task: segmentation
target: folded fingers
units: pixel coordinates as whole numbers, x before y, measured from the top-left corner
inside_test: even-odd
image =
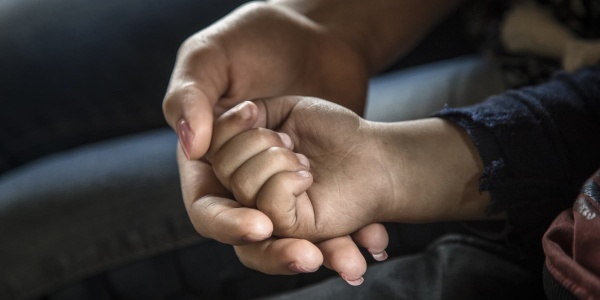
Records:
[[[323,263],[323,256],[318,248],[313,244],[307,240],[288,238],[270,238],[264,241],[242,246],[236,246],[235,250],[240,260],[246,267],[268,274],[288,275],[302,273],[315,272]]]
[[[236,245],[263,240],[271,236],[273,228],[271,220],[263,213],[255,209],[242,207],[240,203],[233,200],[229,192],[223,187],[215,176],[211,166],[207,162],[187,160],[179,148],[178,155],[178,160],[184,203],[192,224],[201,235],[228,244]]]
[[[273,237],[261,242],[240,246],[235,246],[236,253],[241,262],[247,267],[267,274],[280,275],[288,275],[313,272],[323,265],[335,271],[351,285],[359,285],[364,281],[363,277],[367,266],[364,258],[356,245],[349,236],[343,236],[314,244],[306,240],[290,238],[277,238]]]
[[[351,285],[357,286],[361,284],[364,280],[363,276],[366,271],[367,265],[366,261],[356,244],[349,236],[342,236],[344,237],[335,238],[324,241],[317,244],[318,247],[323,254],[325,266],[335,271],[346,281]]]
[[[231,190],[237,201],[248,207],[256,207],[257,196],[261,190],[269,180],[280,172],[308,170],[309,166],[308,160],[304,155],[295,153],[289,149],[278,147],[271,147],[258,153],[244,162],[236,169],[231,173],[229,182]],[[234,163],[229,160],[229,164]],[[228,176],[224,173],[223,176]]]
[[[387,248],[389,241],[389,237],[386,229],[383,224],[379,223],[374,223],[366,226],[360,229],[351,235],[353,240],[359,245],[365,248],[372,255],[375,260],[379,261],[383,261],[387,259],[388,255],[385,249]]]
[[[249,165],[238,172],[236,177],[238,184],[246,179],[251,178],[256,174],[263,174],[270,175],[279,170],[295,169],[301,166],[291,150],[293,146],[291,138],[286,134],[262,128],[250,128],[240,123],[228,112],[221,117],[214,125],[214,138],[206,157],[213,166],[214,172],[225,187],[231,190],[234,173],[252,158],[254,160]]]

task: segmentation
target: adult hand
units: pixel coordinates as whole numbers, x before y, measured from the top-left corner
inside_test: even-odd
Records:
[[[218,115],[244,100],[285,95],[299,95],[319,97],[339,104],[360,114],[364,108],[368,76],[380,70],[409,50],[439,21],[456,7],[463,0],[429,0],[423,1],[371,0],[367,9],[363,0],[332,1],[328,0],[274,0],[265,2],[252,2],[241,7],[216,23],[192,36],[181,46],[163,104],[164,113],[169,125],[178,132],[184,151],[188,158],[197,159],[203,156],[209,146],[212,129],[213,114]]]
[[[255,3],[244,6],[210,27],[189,38],[181,47],[163,105],[165,116],[170,126],[176,130],[180,138],[178,158],[185,201],[192,220],[198,231],[205,235],[230,244],[240,244],[262,240],[270,235],[270,222],[262,213],[241,208],[217,187],[212,185],[216,180],[203,162],[188,160],[202,157],[209,145],[212,131],[213,114],[217,116],[244,99],[291,94],[311,95],[332,100],[358,113],[363,110],[367,77],[406,51],[438,20],[451,8],[453,1],[439,0],[415,3],[411,1],[377,0],[370,9],[365,11],[363,1],[339,1],[315,0],[311,1],[272,1],[276,4]],[[354,237],[358,243],[366,247],[378,258],[383,257],[387,236],[381,225],[374,225],[358,231]],[[283,261],[284,251],[277,252],[277,256],[269,258],[262,255],[243,258],[242,250],[241,261],[252,262]],[[344,269],[326,261],[332,256],[327,247],[323,250],[326,262],[339,272]],[[368,228],[376,228],[377,235],[362,235]],[[267,241],[244,248],[259,247]],[[373,236],[375,243],[364,237]],[[286,273],[280,268],[276,273]],[[239,228],[232,231],[223,229]]]
[[[184,152],[189,159],[199,159],[205,154],[210,142],[214,114],[218,116],[241,101],[261,97],[295,94],[310,95],[331,99],[359,113],[363,111],[368,73],[364,59],[344,40],[305,16],[283,5],[277,5],[261,2],[255,2],[243,6],[216,23],[192,36],[181,46],[163,105],[165,116],[170,126],[177,131]]]
[[[445,120],[435,119],[388,124],[369,122],[343,107],[318,99],[302,97],[284,97],[277,99],[265,99],[243,103],[221,116],[215,124],[213,140],[207,155],[220,182],[246,207],[256,207],[273,221],[273,234],[282,237],[304,238],[315,241],[346,235],[368,224],[384,221],[415,222],[484,218],[489,199],[478,192],[478,179],[482,172],[482,164],[466,134]]]

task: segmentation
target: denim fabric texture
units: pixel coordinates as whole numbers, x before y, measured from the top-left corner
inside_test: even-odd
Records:
[[[175,0],[171,1],[149,0],[117,0],[95,1],[59,0],[44,1],[36,0],[0,0],[0,105],[0,173],[45,155],[100,140],[165,126],[161,105],[179,46],[188,36],[212,23],[244,2],[240,0]]]

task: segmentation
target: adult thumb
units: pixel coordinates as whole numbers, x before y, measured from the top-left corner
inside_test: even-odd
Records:
[[[188,159],[196,160],[201,158],[207,151],[210,144],[213,126],[213,122],[218,102],[223,102],[222,98],[227,89],[230,80],[227,74],[228,61],[221,48],[204,35],[198,35],[189,39],[183,44],[177,57],[177,61],[171,77],[163,103],[163,111],[165,118],[169,124],[178,134],[181,147]]]
[[[214,114],[214,100],[209,99],[209,97],[194,85],[180,88],[175,91],[168,94],[163,103],[163,111],[168,123],[176,132],[178,136],[182,150],[188,159],[199,159],[206,153],[210,145],[213,126]]]

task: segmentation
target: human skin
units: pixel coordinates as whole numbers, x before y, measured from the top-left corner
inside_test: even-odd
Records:
[[[241,262],[248,267],[269,274],[292,274],[313,272],[323,265],[339,273],[342,278],[352,285],[361,285],[366,268],[366,262],[357,246],[365,247],[376,260],[384,260],[388,257],[385,251],[388,241],[387,233],[381,224],[370,224],[351,234],[315,243],[304,239],[272,237],[273,225],[269,217],[259,210],[242,206],[220,183],[216,177],[210,164],[203,160],[186,160],[180,148],[177,155],[180,162],[180,174],[185,207],[189,213],[191,222],[200,234],[233,245]],[[195,198],[199,194],[204,197]]]
[[[220,117],[215,124],[213,141],[206,156],[222,184],[246,207],[256,207],[273,221],[273,234],[282,237],[304,238],[310,241],[320,241],[349,234],[371,223],[386,222],[420,223],[453,220],[475,220],[491,218],[485,212],[489,202],[489,194],[479,192],[478,182],[484,168],[474,146],[464,131],[447,121],[437,118],[395,123],[380,123],[366,121],[347,109],[319,99],[303,97],[284,97],[280,99],[272,98],[243,103]]]
[[[199,159],[204,155],[209,145],[214,114],[219,115],[242,101],[262,97],[289,95],[315,96],[335,102],[360,114],[364,108],[367,82],[368,78],[405,53],[436,24],[462,1],[458,0],[431,0],[417,1],[377,0],[369,1],[367,10],[363,0],[280,0],[265,2],[252,2],[243,6],[209,27],[188,38],[180,48],[163,105],[166,121],[179,133],[185,154],[192,159]]]
[[[439,21],[461,2],[444,0],[412,1],[380,0],[368,1],[369,9],[365,9],[365,2],[356,0],[304,0],[300,1],[275,1],[251,3],[240,8],[208,28],[192,36],[181,46],[163,104],[163,109],[168,123],[179,135],[178,159],[184,199],[191,220],[212,220],[208,229],[195,226],[202,235],[233,245],[252,243],[247,249],[260,249],[255,251],[236,251],[243,262],[253,261],[253,268],[271,274],[287,274],[300,272],[294,266],[302,266],[301,270],[314,270],[317,263],[321,260],[351,281],[361,280],[366,265],[358,250],[356,243],[367,248],[378,259],[386,258],[387,234],[381,225],[373,224],[354,233],[354,243],[342,243],[346,247],[329,247],[326,240],[317,246],[305,240],[272,238],[272,221],[258,210],[244,208],[213,186],[215,179],[212,169],[199,159],[204,155],[210,143],[214,118],[242,101],[259,97],[295,94],[308,95],[329,99],[359,113],[363,111],[368,77],[407,51]],[[294,257],[293,253],[306,253],[302,256]]]

